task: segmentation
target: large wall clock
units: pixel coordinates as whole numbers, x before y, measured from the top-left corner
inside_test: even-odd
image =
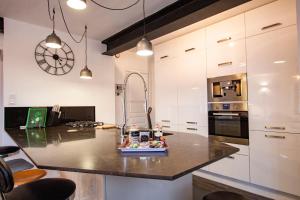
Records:
[[[74,63],[74,54],[72,50],[66,43],[62,41],[62,48],[58,49],[47,48],[46,44],[45,39],[36,46],[35,51],[35,58],[37,63],[42,70],[49,74],[58,76],[60,75],[64,75],[68,73],[73,69]]]

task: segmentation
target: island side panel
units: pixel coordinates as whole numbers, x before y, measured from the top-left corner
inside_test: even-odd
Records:
[[[152,200],[192,200],[193,198],[192,174],[188,174],[172,181],[164,180],[149,179],[139,178],[126,177],[112,176],[105,176],[105,200],[131,200],[135,199]]]

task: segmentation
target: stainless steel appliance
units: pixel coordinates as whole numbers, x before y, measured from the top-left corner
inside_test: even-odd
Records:
[[[237,74],[235,75],[225,76],[213,78],[208,79],[208,101],[209,135],[222,136],[247,139],[249,138],[248,113],[247,90],[247,74]]]
[[[209,78],[207,82],[209,83],[207,84],[208,90],[208,102],[218,102],[247,101],[247,76],[244,72],[243,74],[238,74],[227,76],[217,77],[213,78]]]
[[[209,120],[209,135],[222,136],[247,139],[249,138],[248,115],[247,106],[247,102],[234,103],[215,103],[209,104],[209,110],[208,114]]]

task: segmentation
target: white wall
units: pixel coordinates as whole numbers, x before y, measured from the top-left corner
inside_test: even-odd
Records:
[[[115,58],[115,78],[116,84],[123,84],[127,72],[138,72],[142,74],[145,78],[148,83],[149,77],[148,58],[137,56],[133,49],[125,52],[121,53],[119,58]],[[129,123],[143,124],[144,123],[138,120],[146,117],[142,115],[144,111],[143,106],[144,100],[143,85],[140,79],[136,77],[131,77],[128,86],[128,101],[129,107],[128,109]],[[122,106],[123,94],[119,95],[121,96],[116,96],[115,103],[116,101],[116,123],[120,126],[123,122],[123,108]],[[138,112],[133,113],[132,111],[130,114],[130,110],[134,110]],[[147,86],[149,90],[149,83]],[[151,101],[150,104],[151,106]]]
[[[96,106],[96,120],[111,123],[115,122],[114,70],[114,66],[113,57],[105,56],[100,53],[104,51],[104,46],[101,46],[100,41],[88,40],[88,66],[93,72],[93,80],[83,80],[79,78],[80,71],[84,65],[84,44],[77,44],[72,41],[66,33],[56,32],[73,50],[75,57],[75,65],[73,69],[69,74],[62,76],[52,76],[42,71],[37,64],[35,60],[34,53],[36,45],[48,35],[51,31],[50,29],[21,22],[5,18],[4,49],[3,74],[4,72],[3,86],[4,84],[3,98],[4,106],[50,106],[56,104],[63,106]],[[15,103],[11,103],[10,98],[15,96]]]

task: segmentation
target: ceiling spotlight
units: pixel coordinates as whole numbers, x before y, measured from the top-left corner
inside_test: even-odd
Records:
[[[146,37],[146,24],[145,17],[146,19],[145,10],[145,0],[143,0],[143,23],[144,32],[143,37],[137,44],[137,50],[136,54],[140,56],[149,56],[153,55],[153,50],[151,41],[149,41]]]
[[[81,10],[85,9],[87,6],[86,0],[67,0],[67,5],[72,8],[74,9]]]

